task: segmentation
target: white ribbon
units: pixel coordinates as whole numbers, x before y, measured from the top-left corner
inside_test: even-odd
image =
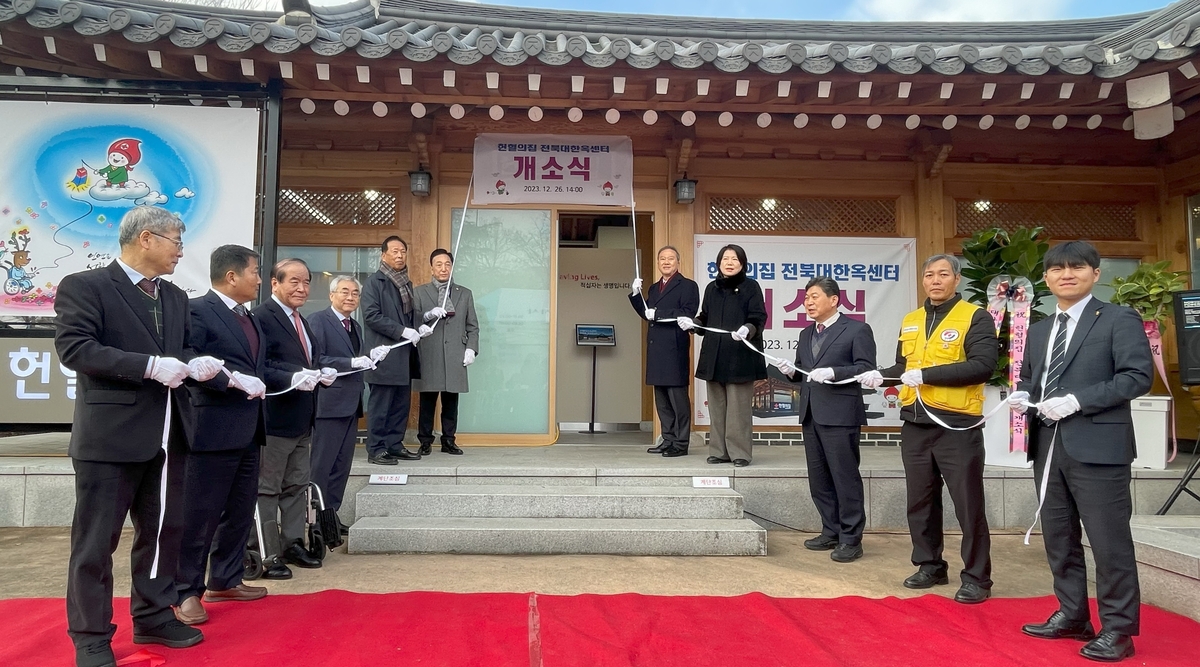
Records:
[[[1024,539],[1024,544],[1028,546],[1030,543],[1030,537],[1039,520],[1046,496],[1052,458],[1054,451],[1054,444],[1057,436],[1059,424],[1056,422],[1050,445],[1047,451],[1047,454],[1038,495],[1039,499],[1033,522],[1025,534]]]
[[[171,423],[172,401],[172,390],[168,387],[162,439],[161,446],[164,453],[164,461],[160,473],[160,507],[159,518],[156,536],[155,550],[150,573],[150,579],[157,577],[161,548],[161,534],[165,517],[168,480],[169,451],[169,438]]]

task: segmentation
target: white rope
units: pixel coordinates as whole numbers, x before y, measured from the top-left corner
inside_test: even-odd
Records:
[[[165,517],[168,481],[169,451],[169,439],[171,424],[172,402],[173,390],[168,388],[161,446],[164,454],[164,461],[160,473],[160,491],[159,496],[160,503],[159,518],[156,535],[155,550],[150,573],[150,579],[157,578],[161,548],[161,535]]]
[[[1051,439],[1051,443],[1048,449],[1041,480],[1041,484],[1038,490],[1038,495],[1039,501],[1032,524],[1026,532],[1024,538],[1024,543],[1027,547],[1030,543],[1030,537],[1033,531],[1039,522],[1044,503],[1047,495],[1047,489],[1050,473],[1051,463],[1054,451],[1054,446],[1060,424],[1056,421],[1053,433]]]

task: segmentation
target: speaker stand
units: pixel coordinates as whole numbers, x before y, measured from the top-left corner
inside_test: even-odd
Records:
[[[1160,510],[1155,514],[1160,515],[1166,515],[1174,503],[1182,493],[1186,493],[1194,499],[1200,502],[1200,495],[1192,491],[1188,486],[1195,476],[1200,466],[1200,440],[1198,440],[1194,453],[1192,461],[1185,473],[1176,487],[1169,496]]]

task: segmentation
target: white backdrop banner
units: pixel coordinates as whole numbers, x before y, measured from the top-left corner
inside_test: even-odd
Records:
[[[157,204],[180,216],[186,225],[184,256],[171,280],[195,297],[208,289],[209,252],[225,242],[251,246],[254,230],[259,114],[254,108],[199,107],[0,101],[0,153],[6,157],[0,165],[0,279],[4,280],[0,301],[0,316],[52,316],[58,283],[68,274],[109,264],[119,255],[118,230],[123,213],[140,204]]]
[[[876,340],[878,366],[893,365],[901,320],[916,305],[916,274],[915,239],[900,238],[858,238],[695,235],[694,276],[702,291],[717,276],[716,253],[727,244],[738,244],[747,252],[747,276],[758,281],[763,290],[768,317],[764,335],[765,350],[773,356],[795,360],[799,331],[811,323],[804,309],[805,284],[815,276],[833,276],[841,289],[840,314],[870,324]],[[769,378],[755,383],[754,425],[798,425],[796,407],[799,389],[773,367],[768,367]],[[866,396],[869,423],[873,426],[899,426],[898,389],[882,388]],[[697,379],[695,388],[696,424],[710,424],[705,381]],[[698,360],[700,342],[692,347]]]
[[[633,167],[632,141],[628,137],[518,134],[479,134],[475,140],[473,169],[474,183],[472,205],[505,204],[574,204],[630,207]]]

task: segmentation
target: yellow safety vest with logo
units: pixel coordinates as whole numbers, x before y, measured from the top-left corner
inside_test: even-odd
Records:
[[[926,323],[927,313],[923,307],[907,314],[903,321],[900,334],[901,352],[906,360],[906,371],[966,361],[966,353],[964,344],[967,332],[978,306],[960,300],[951,308],[928,339]],[[984,402],[984,384],[955,387],[936,386],[923,384],[919,387],[922,400],[927,407],[970,415],[982,415]],[[902,405],[907,406],[916,402],[917,392],[913,387],[901,386],[900,397]]]

